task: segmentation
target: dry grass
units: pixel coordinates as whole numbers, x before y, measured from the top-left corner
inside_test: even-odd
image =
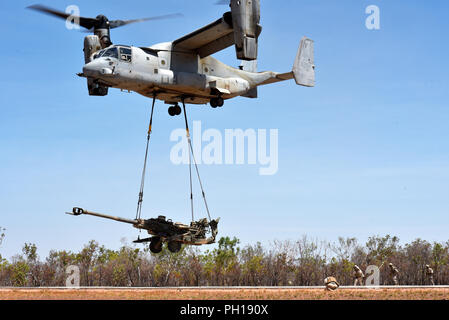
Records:
[[[327,292],[323,289],[209,289],[151,289],[147,290],[117,289],[77,289],[0,289],[0,300],[449,300],[449,289],[437,288],[424,288],[422,289],[343,289],[333,292]]]

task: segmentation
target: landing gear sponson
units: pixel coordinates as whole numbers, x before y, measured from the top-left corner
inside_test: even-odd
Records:
[[[168,114],[173,117],[175,116],[179,116],[182,112],[182,110],[178,103],[174,105],[169,107],[168,110]],[[210,104],[212,108],[223,107],[224,103],[224,99],[220,96],[219,97],[213,98],[210,100]]]

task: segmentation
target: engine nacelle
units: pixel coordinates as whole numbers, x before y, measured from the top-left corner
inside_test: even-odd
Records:
[[[231,4],[232,18],[234,31],[235,43],[237,58],[241,60],[256,60],[258,55],[258,38],[262,30],[260,23],[260,0],[231,0]]]
[[[84,55],[86,64],[92,61],[93,54],[102,49],[102,46],[99,37],[96,35],[89,35],[84,38]],[[87,83],[90,96],[106,96],[108,93],[108,87],[102,86],[95,82],[95,80],[88,78]]]
[[[89,35],[84,38],[84,50],[85,62],[86,64],[90,62],[91,62],[91,58],[94,53],[102,49],[102,47],[98,36],[94,35]]]

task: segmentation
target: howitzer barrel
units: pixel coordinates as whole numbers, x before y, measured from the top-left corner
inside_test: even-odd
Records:
[[[81,208],[73,208],[73,212],[68,214],[77,216],[82,215],[89,215],[107,219],[129,224],[136,225],[139,223],[137,220],[132,220],[119,217],[116,217],[99,213],[92,212],[85,210]]]

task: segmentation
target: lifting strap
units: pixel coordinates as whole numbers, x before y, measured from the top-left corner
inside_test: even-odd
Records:
[[[186,129],[186,134],[188,142],[189,148],[189,167],[190,189],[190,198],[191,208],[192,222],[194,222],[194,207],[193,188],[192,159],[194,164],[201,191],[208,217],[210,222],[212,221],[203,185],[199,171],[198,165],[194,154],[188,123],[186,110],[184,98],[182,98],[183,109],[184,113],[184,117]],[[141,216],[143,200],[145,183],[146,171],[148,159],[149,151],[149,145],[152,131],[152,127],[156,96],[154,93],[149,126],[147,137],[147,140],[144,163],[142,173],[140,189],[138,197],[138,201],[136,215],[136,220],[140,220]]]
[[[192,158],[194,163],[196,171],[197,176],[201,190],[206,210],[208,215],[209,221],[212,221],[207,201],[206,196],[200,175],[198,166],[193,149],[192,144],[191,138],[189,130],[186,110],[184,97],[182,100],[183,107],[186,130],[186,134],[188,142],[189,148],[189,162],[190,184],[190,191],[191,205],[192,219],[192,223],[194,220],[194,216],[193,195],[192,172]]]
[[[140,189],[138,197],[138,201],[136,215],[136,220],[140,220],[141,218],[142,205],[143,201],[144,191],[145,182],[146,170],[148,158],[149,145],[152,131],[152,126],[154,110],[156,98],[156,94],[154,94],[151,112],[149,127],[147,136],[147,140],[145,156],[143,169],[142,172],[141,182]]]

